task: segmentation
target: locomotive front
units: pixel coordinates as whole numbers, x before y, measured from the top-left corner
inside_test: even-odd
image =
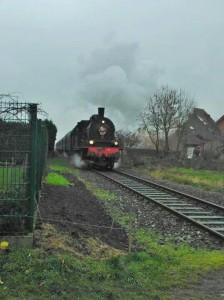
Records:
[[[89,145],[88,147],[87,158],[95,163],[95,164],[105,166],[112,169],[115,163],[120,157],[120,153],[121,149],[119,147],[119,143],[115,135],[115,128],[113,122],[109,119],[104,116],[104,108],[98,108],[98,114],[94,115],[90,118],[90,122],[87,128],[87,141],[86,141]]]
[[[118,145],[118,141],[115,137],[115,128],[113,122],[109,119],[104,117],[104,108],[98,108],[98,115],[94,115],[90,118],[90,122],[87,128],[88,137],[89,139],[89,143],[96,146],[100,145],[109,146],[113,147]]]
[[[77,123],[77,125],[59,141],[56,145],[56,150],[60,153],[65,153],[70,156],[74,154],[78,155],[82,161],[86,162],[88,165],[92,165],[103,166],[111,169],[114,167],[114,163],[118,161],[120,157],[121,149],[119,146],[119,142],[115,136],[115,127],[112,121],[108,118],[104,117],[104,108],[99,107],[98,110],[98,114],[92,115],[89,120],[83,120]]]

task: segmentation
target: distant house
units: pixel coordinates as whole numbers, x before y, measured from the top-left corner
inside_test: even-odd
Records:
[[[199,108],[195,108],[193,112],[189,117],[187,121],[184,126],[184,132],[182,141],[182,145],[188,159],[196,157],[200,157],[200,156],[204,157],[206,152],[221,153],[224,147],[224,137],[221,133],[220,129],[218,128],[216,123],[211,117],[205,110]],[[224,129],[224,118],[222,124]]]
[[[221,132],[223,136],[224,134],[224,114],[221,118],[216,121],[216,125],[219,129]]]

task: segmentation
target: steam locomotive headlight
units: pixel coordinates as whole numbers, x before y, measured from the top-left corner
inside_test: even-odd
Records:
[[[115,141],[114,144],[115,145],[117,146],[118,145],[118,141]]]
[[[93,145],[94,143],[93,139],[92,141],[91,139],[89,142],[90,145]]]

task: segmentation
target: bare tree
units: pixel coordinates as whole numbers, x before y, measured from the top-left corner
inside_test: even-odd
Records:
[[[179,151],[180,145],[182,141],[185,131],[186,128],[185,127],[186,122],[191,114],[192,114],[195,107],[195,102],[193,98],[193,97],[188,96],[187,94],[180,90],[179,92],[179,96],[181,100],[181,105],[178,106],[177,115],[176,131],[177,137],[177,146],[176,150]]]
[[[128,130],[120,130],[116,132],[116,135],[119,141],[121,147],[126,149],[131,148],[132,148],[138,145],[140,141],[139,142],[139,138],[136,132],[132,132]]]
[[[140,124],[140,129],[142,129],[146,131],[151,141],[155,146],[157,154],[158,154],[159,150],[160,141],[161,121],[159,113],[159,106],[160,108],[159,100],[156,94],[151,97],[150,97],[149,101],[146,106],[140,114],[139,118]]]
[[[149,136],[151,140],[155,145],[157,152],[159,151],[160,139],[163,134],[164,140],[164,152],[167,153],[169,152],[169,134],[172,129],[178,129],[179,134],[178,141],[178,149],[179,147],[183,131],[182,132],[183,126],[189,115],[192,113],[194,107],[194,103],[193,99],[189,97],[181,90],[172,89],[167,86],[161,88],[150,97],[147,105],[141,113],[140,116],[140,128],[145,129]]]

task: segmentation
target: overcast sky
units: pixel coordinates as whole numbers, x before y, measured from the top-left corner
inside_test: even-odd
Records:
[[[224,0],[0,0],[0,35],[1,39],[0,54],[0,94],[15,93],[24,101],[42,104],[42,108],[49,113],[49,117],[58,127],[58,139],[73,128],[80,119],[87,119],[97,111],[97,107],[102,106],[106,108],[106,116],[113,120],[117,129],[131,129],[137,127],[136,118],[145,105],[150,94],[162,85],[167,85],[175,89],[183,89],[187,94],[194,96],[198,107],[205,109],[215,121],[224,115]]]

